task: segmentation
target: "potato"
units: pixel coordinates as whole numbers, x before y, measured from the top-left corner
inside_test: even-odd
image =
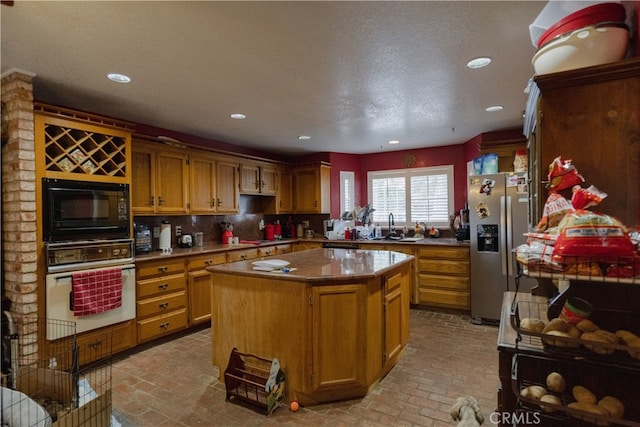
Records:
[[[639,337],[633,333],[629,331],[625,330],[619,330],[615,332],[615,335],[624,343],[628,345],[629,342],[633,341]]]
[[[631,341],[627,343],[627,346],[631,348],[628,351],[629,355],[634,358],[636,359],[640,359],[640,338]]]
[[[541,333],[546,325],[542,320],[534,318],[523,318],[520,322],[520,329],[531,332]]]
[[[552,331],[556,331],[567,332],[569,329],[569,324],[559,318],[554,318],[545,326],[542,332],[547,333]]]
[[[612,344],[619,344],[619,337],[618,337],[613,333],[609,331],[601,329],[594,331],[594,333],[599,335],[605,338]]]
[[[603,408],[608,412],[611,417],[619,419],[623,418],[625,408],[623,403],[618,399],[612,396],[605,396],[596,404]]]
[[[583,342],[584,347],[596,353],[604,355],[611,354],[614,352],[614,349],[605,345],[598,345],[596,344]],[[608,338],[602,335],[595,332],[586,332],[581,335],[580,340],[600,342],[607,344],[611,344]]]
[[[551,372],[546,379],[546,384],[548,389],[553,392],[561,393],[565,390],[566,384],[565,380],[562,375],[556,372]]]
[[[574,409],[602,416],[609,416],[609,414],[604,408],[600,407],[594,403],[583,402],[577,401],[579,402],[573,402],[568,404],[568,407]],[[598,418],[591,416],[587,414],[580,414],[570,413],[570,415],[574,417],[585,421],[593,424],[607,426],[611,424],[608,421],[596,419]]]
[[[553,337],[569,338],[573,338],[569,333],[556,330],[553,330],[548,332],[544,333],[547,337],[543,337],[542,341],[546,344],[558,347],[569,348],[575,348],[579,346],[579,343],[567,341],[562,339],[554,339]]]
[[[548,413],[552,413],[556,411],[556,409],[542,404],[543,402],[546,403],[550,403],[556,405],[562,405],[561,399],[552,394],[544,394],[540,399],[541,403],[540,406],[541,410]]]
[[[573,387],[572,392],[573,396],[578,402],[594,404],[594,406],[597,402],[597,397],[589,390],[586,387],[578,385]]]
[[[533,385],[521,390],[521,396],[533,399],[538,400],[548,392],[541,386]]]
[[[568,330],[566,331],[570,337],[578,339],[581,335],[582,333],[575,325],[569,324]]]
[[[588,319],[581,320],[576,326],[580,331],[585,332],[593,332],[599,329],[599,327],[592,322],[592,321]]]

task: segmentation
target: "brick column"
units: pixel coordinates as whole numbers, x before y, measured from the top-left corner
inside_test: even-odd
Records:
[[[37,266],[38,250],[36,224],[36,181],[33,96],[33,75],[22,71],[11,70],[1,76],[2,126],[2,269],[4,284],[4,296],[11,300],[11,312],[16,320],[20,339],[20,358],[30,358],[37,353],[37,322],[33,322],[38,317],[38,270]]]

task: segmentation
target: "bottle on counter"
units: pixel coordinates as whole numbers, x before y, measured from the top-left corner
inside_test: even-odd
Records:
[[[297,237],[300,238],[304,237],[304,228],[302,224],[298,224],[297,229]]]
[[[344,240],[351,240],[351,233],[349,227],[346,227],[344,231]]]
[[[376,224],[374,234],[375,238],[381,238],[382,236],[382,230],[380,225]]]

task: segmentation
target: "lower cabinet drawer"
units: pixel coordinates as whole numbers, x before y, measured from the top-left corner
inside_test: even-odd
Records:
[[[443,288],[457,290],[469,290],[469,277],[448,276],[420,273],[418,275],[418,287],[430,287]]]
[[[470,309],[470,296],[469,292],[460,292],[441,289],[419,288],[418,290],[417,303],[421,304],[445,307],[468,310]]]
[[[139,299],[155,295],[165,295],[177,291],[185,289],[186,281],[185,273],[179,273],[181,274],[170,275],[165,277],[139,280],[137,282],[137,295]]]
[[[469,263],[462,261],[439,260],[423,259],[419,259],[418,264],[418,271],[430,272],[437,274],[454,275],[469,276]]]
[[[113,354],[126,350],[136,345],[134,319],[124,322],[95,331],[77,335],[78,359],[80,365],[84,365],[104,358],[109,357]]]
[[[186,292],[183,291],[151,298],[148,298],[137,302],[137,317],[139,319],[155,315],[166,313],[186,306]]]
[[[187,316],[186,307],[173,312],[143,320],[138,320],[138,342],[141,342],[156,338],[161,336],[187,327]]]

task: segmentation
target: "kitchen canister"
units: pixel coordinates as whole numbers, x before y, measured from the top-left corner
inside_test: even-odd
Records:
[[[167,221],[163,221],[161,224],[160,229],[159,244],[159,248],[164,252],[171,248],[171,224]]]
[[[204,246],[203,245],[203,232],[196,232],[195,235],[195,246],[200,247]]]

